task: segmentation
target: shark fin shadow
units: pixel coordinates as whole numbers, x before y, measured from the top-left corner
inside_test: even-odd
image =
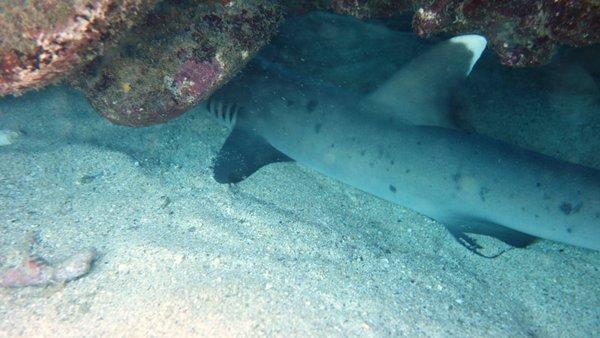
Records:
[[[454,223],[445,225],[446,228],[459,244],[460,244],[476,255],[481,257],[490,259],[498,257],[506,252],[515,248],[525,248],[536,241],[538,238],[494,223],[484,222],[478,222],[465,225]],[[486,248],[479,243],[476,238],[470,235],[482,235],[496,239],[510,246],[494,253],[486,253]]]
[[[213,177],[219,183],[239,183],[264,166],[271,163],[284,162],[289,162],[293,160],[273,147],[262,137],[253,132],[240,127],[235,127],[225,142],[214,161],[213,166]]]

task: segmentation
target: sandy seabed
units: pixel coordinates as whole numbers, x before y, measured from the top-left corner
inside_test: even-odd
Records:
[[[84,247],[96,247],[100,255],[89,275],[70,283],[42,288],[0,289],[0,336],[78,336],[251,335],[407,335],[596,336],[600,329],[600,253],[541,240],[526,249],[514,249],[493,260],[477,257],[458,244],[440,224],[401,207],[383,201],[329,179],[293,163],[268,166],[237,186],[218,185],[211,177],[210,162],[228,133],[199,109],[167,125],[134,130],[109,124],[91,111],[79,93],[59,86],[19,98],[0,101],[1,126],[23,132],[14,144],[0,148],[0,236],[2,263],[14,261],[23,251],[26,234],[33,231],[38,235],[32,251],[53,263]]]

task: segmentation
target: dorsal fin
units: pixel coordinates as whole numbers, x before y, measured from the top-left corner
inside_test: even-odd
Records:
[[[291,161],[293,160],[273,147],[262,137],[237,125],[232,131],[219,152],[213,165],[213,175],[216,181],[220,183],[237,183],[243,180],[255,172],[262,167],[270,163]]]
[[[394,113],[401,114],[401,118],[417,125],[426,125],[448,127],[454,127],[449,112],[449,102],[451,90],[469,75],[474,65],[480,57],[487,44],[485,37],[477,35],[462,35],[450,39],[435,46],[409,63],[364,100],[364,104],[377,104],[389,109]]]

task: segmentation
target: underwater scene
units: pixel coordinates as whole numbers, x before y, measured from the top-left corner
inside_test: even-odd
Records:
[[[600,337],[600,4],[596,0],[522,1],[387,0],[219,1],[185,0],[0,0],[0,337],[242,337],[246,336],[305,337]]]

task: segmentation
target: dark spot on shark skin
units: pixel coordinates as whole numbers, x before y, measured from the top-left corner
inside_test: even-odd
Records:
[[[461,175],[460,173],[457,173],[452,176],[452,180],[457,183],[458,183],[459,179],[460,181]]]
[[[309,100],[306,107],[309,112],[313,112],[316,108],[318,105],[318,101],[313,99],[312,99],[310,100]]]
[[[490,191],[489,188],[485,187],[481,187],[479,192],[479,196],[482,202],[485,202],[486,200],[486,194]]]
[[[598,213],[595,213],[595,218],[596,218],[600,219],[600,212],[596,212]]]
[[[319,134],[321,130],[322,126],[322,124],[318,123],[314,126],[315,133]]]
[[[398,192],[397,191],[396,187],[395,186],[390,184],[389,186],[389,190],[394,193]]]
[[[384,151],[383,147],[379,146],[377,148],[378,158],[382,158],[384,155]]]
[[[330,148],[334,148],[335,147],[335,143],[332,143],[330,146]]]
[[[567,233],[572,233],[572,228],[569,227],[566,229]]]
[[[361,156],[365,156],[366,152],[365,150],[361,150],[360,154]]]
[[[393,159],[391,160],[390,161],[390,165],[394,166],[395,162]]]
[[[583,204],[584,203],[580,202],[573,206],[571,203],[567,202],[562,202],[559,208],[562,212],[566,215],[574,214],[579,212],[580,211]]]
[[[410,169],[406,169],[405,172],[407,174],[411,172],[411,170]]]
[[[289,108],[290,107],[294,106],[295,102],[292,100],[288,100],[290,99],[286,100],[286,104]]]
[[[526,211],[526,208],[525,207],[521,207],[522,212],[523,211]]]
[[[572,204],[567,202],[563,202],[559,207],[560,210],[566,215],[572,214],[571,213],[573,209]]]
[[[539,215],[538,214],[534,214],[535,219],[536,218],[539,218]]]
[[[539,182],[537,182],[536,185],[536,187],[539,187],[537,188],[541,187],[541,183]]]
[[[453,175],[452,174],[451,178],[455,183],[455,188],[457,191],[461,191],[462,190],[460,182],[462,175],[459,173],[457,173]]]

